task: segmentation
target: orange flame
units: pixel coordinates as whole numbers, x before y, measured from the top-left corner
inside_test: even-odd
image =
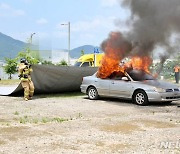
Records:
[[[112,73],[116,71],[117,72],[124,72],[124,69],[119,66],[119,60],[115,59],[113,59],[109,57],[106,55],[103,57],[102,64],[99,68],[97,75],[99,78],[104,78],[102,79],[109,77]]]
[[[101,65],[98,70],[97,77],[102,78],[108,78],[114,71],[119,72],[124,72],[124,69],[119,66],[120,61],[122,60],[130,49],[131,48],[131,44],[126,40],[120,32],[112,32],[107,40],[105,40],[102,44],[102,48],[104,49],[105,53],[105,54],[101,63]]]
[[[121,60],[120,56],[116,56],[116,52],[114,52],[112,48],[106,47],[106,50],[108,50],[108,53],[105,54],[102,60],[101,65],[98,70],[97,77],[105,79],[103,78],[105,78],[109,77],[112,73],[116,71],[117,72],[124,72],[124,69],[123,68],[119,66],[120,58]]]
[[[132,57],[132,58],[130,62],[132,68],[134,69],[143,70],[148,73],[150,73],[149,68],[149,67],[152,63],[152,59],[148,56],[136,56]]]
[[[130,42],[119,32],[111,32],[109,36],[102,44],[102,48],[105,53],[105,54],[102,60],[101,65],[98,70],[97,77],[102,78],[106,78],[110,77],[113,72],[120,72],[124,73],[127,68],[137,69],[147,71],[145,72],[150,73],[149,68],[149,67],[152,63],[152,59],[148,55],[144,56],[133,56],[130,61],[122,66],[120,66],[120,61],[128,55],[129,55],[132,50],[132,46]]]
[[[148,56],[136,56],[132,57],[130,61],[126,63],[122,66],[119,65],[120,61],[119,59],[115,57],[116,56],[112,54],[110,58],[108,55],[103,56],[102,64],[99,68],[97,75],[100,78],[105,79],[103,78],[107,78],[114,72],[122,72],[124,73],[126,69],[130,68],[134,69],[143,70],[148,73],[150,73],[149,67],[152,63],[152,59]]]

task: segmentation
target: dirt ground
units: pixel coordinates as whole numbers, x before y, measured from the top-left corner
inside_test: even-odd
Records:
[[[89,100],[86,96],[66,97],[53,97],[47,98],[36,95],[33,100],[26,102],[20,97],[14,97],[0,96],[0,153],[5,154],[12,153],[21,154],[28,153],[41,154],[48,153],[55,154],[62,153],[85,154],[89,153],[96,154],[107,153],[105,154],[118,153],[156,154],[163,153],[180,153],[180,108],[176,105],[180,105],[180,101],[174,102],[170,105],[159,103],[154,103],[149,106],[138,106],[130,102],[114,99],[105,98],[94,101]],[[167,144],[164,147],[163,144]]]

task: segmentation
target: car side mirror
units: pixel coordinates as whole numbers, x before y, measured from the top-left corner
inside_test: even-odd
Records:
[[[130,80],[126,77],[122,77],[123,82],[124,81],[127,81]]]

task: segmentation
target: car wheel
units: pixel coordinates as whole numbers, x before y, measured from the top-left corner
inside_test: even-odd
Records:
[[[98,98],[98,93],[95,87],[90,87],[88,90],[88,95],[89,99],[94,100]]]
[[[148,98],[146,93],[142,90],[139,90],[135,92],[133,96],[133,101],[138,105],[143,105],[141,106],[148,105],[149,101],[148,103]]]

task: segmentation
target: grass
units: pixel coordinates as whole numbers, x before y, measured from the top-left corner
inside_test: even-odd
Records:
[[[55,118],[53,118],[52,121],[56,122],[61,123],[65,121],[68,121],[70,119],[66,119],[57,117]]]
[[[79,112],[78,117],[78,118],[82,118],[83,117],[81,112],[80,114]]]
[[[62,92],[64,93],[50,94],[41,94],[36,97],[41,98],[52,98],[57,97],[55,98],[61,97],[65,98],[76,97],[86,95],[80,92]]]
[[[13,114],[15,115],[19,115],[19,112],[17,111]]]
[[[34,118],[32,122],[35,124],[36,124],[40,121],[39,120],[35,118],[35,120]]]
[[[24,118],[25,117],[20,117],[19,123],[20,122],[21,124],[25,124],[28,123],[28,119]]]
[[[20,83],[20,80],[16,79],[10,79],[12,80],[9,79],[7,80],[0,80],[0,85],[15,85]]]
[[[46,117],[38,118],[34,118],[26,116],[22,117],[19,118],[19,123],[23,124],[30,123],[38,124],[39,123],[45,123],[54,122],[61,123],[65,121],[69,121],[70,119],[58,117],[50,118]]]
[[[51,121],[49,118],[45,117],[44,116],[41,120],[42,123],[46,123]]]

